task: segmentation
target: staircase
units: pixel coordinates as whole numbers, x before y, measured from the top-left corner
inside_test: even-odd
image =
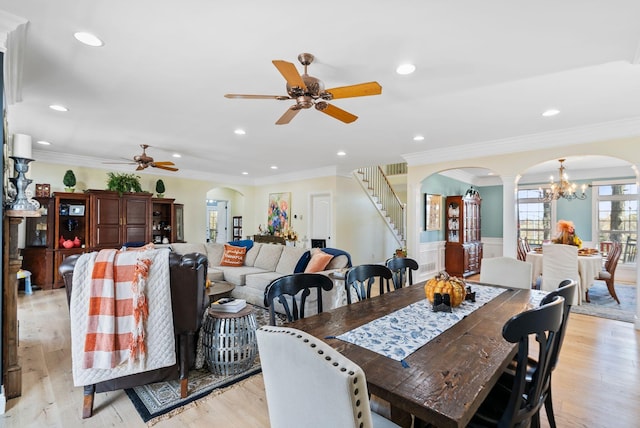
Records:
[[[358,168],[355,172],[354,170],[354,175],[378,210],[387,225],[392,232],[400,247],[404,248],[406,245],[406,204],[402,203],[394,191],[382,169],[380,166]]]

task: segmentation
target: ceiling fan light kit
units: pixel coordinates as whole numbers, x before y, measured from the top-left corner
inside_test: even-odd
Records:
[[[286,86],[287,96],[273,95],[225,94],[225,98],[236,99],[261,99],[294,100],[295,104],[288,109],[276,122],[277,125],[288,124],[297,114],[301,109],[310,109],[311,107],[345,123],[353,123],[358,117],[327,102],[335,99],[375,95],[381,94],[383,88],[376,82],[370,82],[324,90],[325,86],[321,80],[307,73],[307,67],[314,61],[314,56],[309,53],[303,53],[297,56],[299,61],[304,66],[304,73],[300,74],[294,64],[283,60],[273,60],[272,62],[287,82]]]

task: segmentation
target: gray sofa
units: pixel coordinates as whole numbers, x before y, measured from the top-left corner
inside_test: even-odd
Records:
[[[217,243],[175,243],[170,245],[173,251],[182,254],[197,252],[206,255],[209,262],[208,277],[212,282],[221,281],[232,283],[236,286],[232,293],[233,297],[243,299],[254,305],[263,306],[264,292],[269,283],[273,280],[286,275],[298,272],[303,272],[310,257],[309,250],[299,247],[262,243],[256,243],[247,251],[243,267],[219,266],[224,250],[224,245]],[[344,286],[335,287],[329,292],[323,294],[323,307],[325,311],[345,304]],[[346,253],[336,249],[324,249],[328,252],[333,251],[337,253],[329,263],[322,273],[327,274],[331,272],[351,266],[350,256]],[[309,315],[313,313],[315,305],[315,296],[312,300],[313,293],[307,301]]]

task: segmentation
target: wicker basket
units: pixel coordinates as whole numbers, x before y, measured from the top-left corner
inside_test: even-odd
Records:
[[[203,326],[203,344],[205,359],[210,371],[218,375],[230,375],[242,373],[252,367],[258,351],[255,331],[258,327],[252,307],[248,306],[237,313],[221,313],[209,311]]]

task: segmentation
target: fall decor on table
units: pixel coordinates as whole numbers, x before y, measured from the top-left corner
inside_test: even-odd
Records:
[[[575,228],[572,221],[563,220],[559,220],[557,224],[557,230],[560,234],[552,241],[557,244],[574,245],[581,249],[582,242],[575,232]]]
[[[438,293],[443,294],[448,294],[450,297],[451,306],[456,307],[460,305],[465,298],[466,294],[466,285],[463,279],[450,276],[447,272],[443,271],[438,273],[435,277],[427,281],[424,288],[427,299],[432,303],[434,302],[434,294]]]

